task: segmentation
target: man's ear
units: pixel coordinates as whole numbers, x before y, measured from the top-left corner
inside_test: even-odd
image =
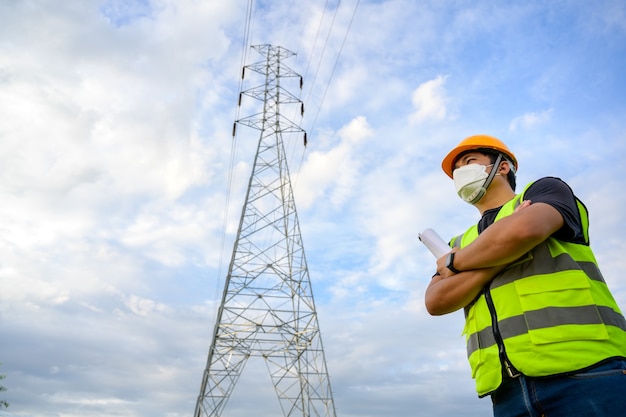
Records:
[[[510,161],[504,160],[503,161],[502,160],[498,169],[498,173],[506,176],[509,172],[511,169]]]

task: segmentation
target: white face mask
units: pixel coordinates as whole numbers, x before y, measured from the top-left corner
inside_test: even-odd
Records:
[[[484,195],[489,184],[486,183],[489,176],[487,172],[487,168],[494,165],[469,164],[459,167],[453,171],[453,179],[459,197],[470,204],[474,204],[480,200]]]

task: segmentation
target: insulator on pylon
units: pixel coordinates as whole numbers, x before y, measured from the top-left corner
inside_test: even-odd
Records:
[[[241,92],[239,93],[238,106],[241,106],[242,100],[242,94]]]
[[[245,67],[243,67],[242,70],[242,74],[241,78],[244,79],[245,73]]]
[[[304,105],[305,104],[301,103],[301,116],[303,116],[304,112]]]
[[[306,147],[308,142],[307,139],[307,134],[308,133],[304,132],[304,146]]]
[[[235,137],[236,133],[236,129],[237,123],[235,122],[233,123],[232,136]]]
[[[303,78],[304,77],[300,76],[300,89],[302,89],[303,85]]]

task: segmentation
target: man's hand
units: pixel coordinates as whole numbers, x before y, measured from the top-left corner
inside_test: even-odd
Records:
[[[448,254],[445,255],[437,259],[436,264],[437,262],[437,274],[443,278],[451,277],[450,276],[456,274],[448,268],[446,266]],[[460,249],[458,248],[452,248],[451,252],[456,252]]]
[[[496,267],[465,271],[455,274],[450,271],[445,275],[434,275],[425,292],[425,304],[428,312],[432,315],[441,315],[450,313],[466,306],[473,301],[485,285],[495,277],[506,265],[502,265]]]
[[[524,200],[519,206],[515,208],[514,213],[517,213],[522,210],[528,207],[532,204],[531,200]]]

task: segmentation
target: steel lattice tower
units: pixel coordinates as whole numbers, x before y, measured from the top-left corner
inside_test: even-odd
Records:
[[[227,277],[195,411],[194,417],[220,416],[249,358],[254,357],[264,358],[284,416],[336,416],[312,291],[282,138],[283,133],[304,132],[301,128],[282,116],[279,108],[281,104],[301,104],[300,100],[282,87],[279,82],[285,77],[299,77],[302,87],[302,78],[282,62],[295,54],[286,49],[269,45],[258,45],[251,47],[265,57],[263,61],[243,67],[266,76],[264,84],[240,93],[263,102],[263,112],[235,122],[261,131],[260,137]]]

